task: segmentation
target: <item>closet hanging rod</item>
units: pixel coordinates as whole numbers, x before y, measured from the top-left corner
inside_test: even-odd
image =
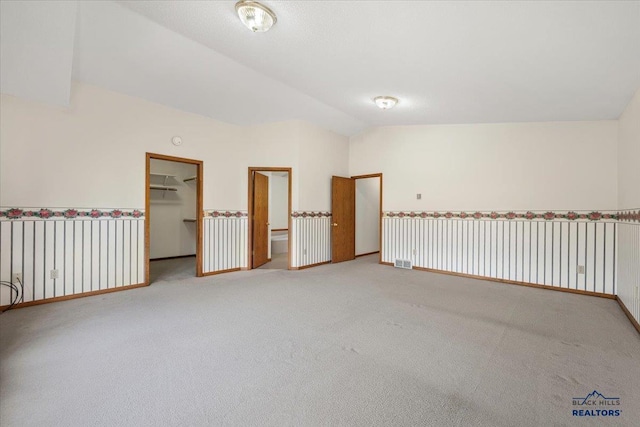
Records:
[[[162,185],[150,185],[150,189],[153,190],[172,191],[177,191],[177,188],[173,187],[166,186]]]

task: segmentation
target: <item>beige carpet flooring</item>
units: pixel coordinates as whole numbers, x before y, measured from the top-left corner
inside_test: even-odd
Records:
[[[176,258],[172,259],[152,261],[150,263],[150,282],[154,283],[158,281],[177,281],[186,279],[195,278],[196,274],[196,257],[194,256]]]
[[[258,268],[264,269],[268,269],[272,270],[277,269],[282,269],[286,270],[288,267],[288,253],[281,253],[279,254],[272,254],[271,262],[269,262]]]
[[[298,271],[260,269],[195,279],[164,270],[150,287],[9,311],[0,316],[0,426],[321,426],[639,426],[640,412],[640,338],[615,301],[611,300],[381,266],[375,254],[350,262]],[[580,419],[572,416],[572,397],[585,397],[594,390],[620,398],[620,417]]]

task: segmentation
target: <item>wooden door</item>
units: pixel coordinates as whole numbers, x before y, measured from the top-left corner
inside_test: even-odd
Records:
[[[252,268],[256,268],[268,262],[268,233],[269,225],[268,221],[269,185],[269,177],[255,171],[254,177],[253,210],[253,219],[252,223],[253,237],[253,257]]]
[[[332,176],[332,231],[331,235],[332,239],[332,262],[335,263],[355,259],[355,179],[347,178]]]

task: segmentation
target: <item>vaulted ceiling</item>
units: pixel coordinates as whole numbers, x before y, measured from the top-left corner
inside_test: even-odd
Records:
[[[617,119],[640,84],[640,1],[566,2],[309,1],[264,1],[279,17],[271,32],[253,34],[238,21],[232,1],[124,1],[118,2],[52,2],[18,6],[2,2],[2,91],[59,104],[71,78],[217,119],[243,125],[293,119],[303,119],[348,136],[371,126],[424,124],[590,120]],[[371,99],[380,94],[401,98],[397,108],[386,111],[377,109]],[[24,62],[30,58],[31,67],[25,82]]]

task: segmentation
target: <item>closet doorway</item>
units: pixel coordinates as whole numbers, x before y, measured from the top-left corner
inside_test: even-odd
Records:
[[[383,177],[381,173],[370,174],[347,177],[332,176],[332,221],[331,225],[332,263],[350,261],[360,256],[371,255],[378,253],[378,262],[381,263],[382,207]]]
[[[283,269],[290,269],[291,265],[290,260],[291,200],[291,188],[292,184],[291,168],[257,167],[249,167],[248,174],[248,195],[249,235],[248,268]]]
[[[202,193],[203,161],[150,153],[146,153],[145,206],[145,279],[147,285],[164,279],[178,280],[202,276]]]
[[[382,211],[382,173],[363,175],[351,177],[355,180],[355,256],[357,257],[375,254],[376,253],[380,254],[381,247]],[[382,258],[379,256],[379,263]]]

